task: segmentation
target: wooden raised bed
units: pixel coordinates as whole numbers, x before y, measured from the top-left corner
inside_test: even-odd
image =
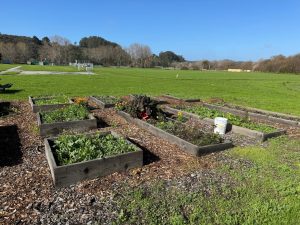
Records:
[[[43,100],[55,98],[56,97],[48,97],[36,98],[32,98],[30,95],[29,97],[29,103],[31,107],[33,112],[35,113],[39,112],[43,112],[50,111],[62,108],[71,104],[74,103],[71,99],[69,99],[69,103],[59,104],[40,105],[36,105],[35,102],[37,100]]]
[[[100,100],[94,96],[90,96],[89,99],[91,101],[96,104],[102,108],[113,108],[115,105],[115,103],[110,103],[112,104],[106,103]],[[115,97],[111,96],[109,96],[113,98]]]
[[[257,119],[262,120],[268,122],[272,122],[290,126],[300,126],[300,117],[274,112],[256,109],[254,108],[250,108],[238,109],[225,106],[220,106],[204,103],[203,104],[204,106],[211,109],[216,109],[223,112],[227,112],[231,113],[235,115],[247,116],[251,119]]]
[[[255,138],[259,138],[262,142],[265,141],[270,138],[280,136],[286,134],[286,131],[284,130],[278,130],[274,132],[269,133],[265,133],[258,131],[253,130],[246,128],[234,125],[230,125],[230,131],[232,131],[234,133],[250,137]],[[166,106],[162,108],[167,112],[174,114],[178,114],[178,112],[182,112],[183,115],[188,118],[192,118],[198,120],[199,120],[207,124],[214,125],[214,120],[209,118],[205,118],[203,119],[201,118],[197,115],[192,113],[186,112],[182,110],[179,110]]]
[[[92,129],[96,129],[97,127],[97,121],[95,117],[91,114],[89,114],[89,119],[84,120],[70,121],[61,122],[49,123],[43,123],[41,118],[41,114],[37,112],[37,117],[40,134],[42,137],[49,136],[53,136],[57,135],[65,130],[66,130],[87,131]]]
[[[55,158],[53,154],[53,145],[55,138],[44,139],[46,157],[49,165],[52,177],[55,187],[61,187],[69,185],[83,180],[95,178],[105,176],[111,174],[115,172],[124,171],[128,169],[139,167],[143,167],[143,151],[136,146],[137,151],[133,152],[120,154],[115,156],[111,156],[106,158],[98,159],[91,160],[72,164],[68,165],[58,166],[56,162]],[[116,137],[120,137],[119,135],[113,132],[103,132],[98,135],[106,135],[111,134]],[[129,140],[127,144],[132,144]]]
[[[198,146],[193,144],[178,137],[160,129],[150,124],[139,119],[134,118],[132,117],[127,113],[122,111],[118,111],[118,114],[123,117],[126,121],[132,123],[141,128],[148,131],[149,132],[156,136],[166,140],[178,146],[186,152],[195,156],[201,156],[201,155],[213,152],[224,150],[233,147],[233,145],[231,142],[227,142],[219,144],[215,144],[203,146]]]
[[[176,101],[191,102],[200,102],[200,99],[183,99],[170,95],[162,95],[162,97],[169,99],[178,100]]]

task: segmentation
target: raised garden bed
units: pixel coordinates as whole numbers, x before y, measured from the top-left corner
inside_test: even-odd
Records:
[[[251,137],[258,138],[262,141],[265,141],[270,138],[279,136],[284,134],[287,132],[284,130],[279,130],[270,126],[263,124],[255,123],[251,121],[247,121],[247,119],[238,117],[231,114],[226,114],[200,106],[194,107],[184,108],[186,107],[180,107],[180,109],[170,108],[172,107],[165,106],[164,109],[167,112],[174,114],[182,113],[185,117],[189,118],[193,118],[197,120],[200,120],[207,123],[207,124],[214,125],[214,120],[213,118],[221,116],[221,117],[225,117],[229,119],[229,123],[227,129],[229,131],[239,134]]]
[[[154,135],[164,139],[170,142],[171,143],[175,144],[188,153],[193,155],[196,156],[201,156],[201,155],[213,152],[224,150],[233,147],[232,143],[231,142],[212,144],[205,145],[203,146],[198,146],[192,143],[174,135],[155,126],[147,122],[137,118],[134,118],[127,113],[123,111],[118,111],[118,114],[124,118],[127,121],[134,124],[139,127],[146,130]]]
[[[120,99],[113,96],[91,96],[90,95],[89,100],[93,102],[102,108],[111,108],[115,106],[119,101],[120,103]]]
[[[198,99],[184,99],[180,98],[170,95],[166,94],[168,95],[162,95],[163,98],[171,99],[179,101],[188,102],[200,102],[200,99],[196,98]]]
[[[85,135],[67,135],[56,138],[45,139],[45,150],[47,159],[51,172],[52,177],[55,187],[62,187],[84,180],[108,175],[115,172],[124,171],[129,169],[143,166],[143,151],[129,141],[112,132],[104,132]]]
[[[47,136],[53,136],[57,135],[65,130],[87,131],[93,129],[97,129],[97,121],[95,117],[91,114],[89,114],[87,109],[83,106],[74,104],[63,108],[54,110],[55,111],[47,112],[37,113],[38,127],[39,125],[40,135],[44,137]]]
[[[257,119],[269,122],[279,123],[280,124],[292,126],[300,126],[300,117],[290,115],[276,112],[274,112],[263,110],[253,108],[243,107],[232,105],[227,104],[223,106],[224,105],[215,105],[204,103],[202,104],[208,108],[215,109],[219,110],[223,112],[228,112],[236,115],[240,115],[247,116],[251,119]]]
[[[57,97],[42,97],[34,98],[30,96],[29,97],[29,102],[33,112],[35,113],[40,112],[52,111],[53,110],[62,108],[69,105],[73,103],[74,102],[70,99],[63,96]]]

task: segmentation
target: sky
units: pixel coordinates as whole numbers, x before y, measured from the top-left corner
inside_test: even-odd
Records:
[[[289,55],[300,53],[300,0],[205,0],[188,0],[184,1],[174,0],[112,0],[106,1],[96,0],[74,1],[60,0],[45,1],[29,0],[0,0],[0,33],[39,37],[59,35],[67,38],[73,42],[79,42],[82,37],[96,35],[117,43],[126,48],[133,43],[147,44],[155,54],[168,50],[184,56],[188,60],[201,60],[206,59],[211,60],[230,59],[243,61],[264,59],[278,54]]]

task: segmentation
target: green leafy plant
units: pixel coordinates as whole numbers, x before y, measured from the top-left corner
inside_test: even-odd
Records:
[[[209,118],[213,119],[217,117],[222,117],[227,118],[229,122],[233,125],[244,127],[253,130],[255,130],[267,133],[276,131],[276,128],[273,127],[265,124],[253,122],[247,117],[243,118],[232,114],[230,113],[224,113],[217,110],[207,108],[202,106],[184,107],[176,106],[176,108],[189,112],[193,113],[197,115],[201,118]]]
[[[47,105],[58,104],[62,104],[69,103],[69,98],[65,96],[57,96],[55,97],[51,97],[47,98],[47,97],[43,99],[41,96],[41,99],[37,99],[34,101],[35,105]]]
[[[136,151],[138,149],[133,145],[129,144],[125,139],[120,137],[116,137],[111,134],[106,135],[102,136],[98,134],[96,135],[62,135],[57,138],[54,142],[54,154],[57,160],[59,165],[66,165],[70,164],[94,159],[98,159],[125,153]]]
[[[65,107],[61,109],[53,110],[55,111],[45,112],[41,113],[42,122],[45,123],[62,122],[67,121],[71,121],[88,119],[88,115],[89,115],[88,109],[84,106],[82,105],[72,104],[72,105]]]

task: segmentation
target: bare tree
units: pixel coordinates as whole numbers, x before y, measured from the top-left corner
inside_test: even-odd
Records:
[[[131,45],[130,45],[126,50],[129,55],[130,55],[131,59],[134,64],[134,66],[142,67],[146,67],[149,63],[148,62],[149,58],[152,56],[152,52],[149,46],[136,43],[135,43]]]
[[[2,60],[4,61],[8,61],[12,63],[16,62],[17,57],[17,53],[15,48],[15,44],[11,43],[5,43],[1,42],[0,45],[0,51],[2,55]]]
[[[51,37],[50,38],[51,43],[55,43],[59,45],[64,46],[71,45],[71,41],[68,39],[64,37],[57,35],[55,35]]]
[[[32,59],[32,53],[33,53],[32,49],[28,45],[23,42],[18,42],[15,46],[16,55],[16,59],[15,59],[16,61],[22,63],[26,63],[31,57]]]

